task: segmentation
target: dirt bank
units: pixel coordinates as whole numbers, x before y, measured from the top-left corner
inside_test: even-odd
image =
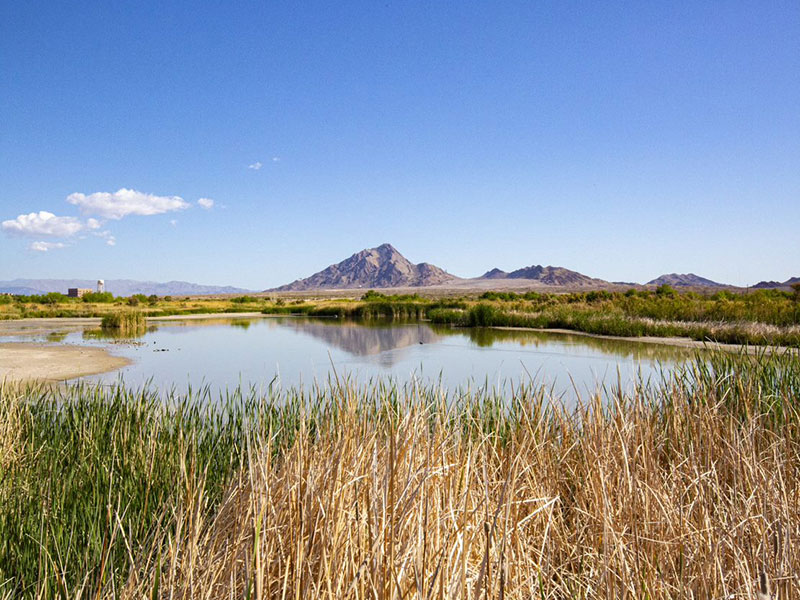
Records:
[[[129,364],[128,359],[112,355],[104,348],[64,345],[21,343],[12,342],[0,344],[0,380],[16,381],[31,380],[61,381],[77,377],[113,371]]]

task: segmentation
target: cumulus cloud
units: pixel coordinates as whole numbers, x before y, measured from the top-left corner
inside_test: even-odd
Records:
[[[264,165],[260,162],[258,161],[249,165],[248,164],[248,169],[256,170],[260,170],[263,166]]]
[[[74,235],[88,227],[92,229],[91,225],[85,224],[75,217],[60,217],[46,211],[41,211],[20,215],[15,219],[2,221],[2,229],[7,232],[18,235],[59,237],[69,237]]]
[[[32,237],[37,239],[28,246],[31,251],[44,252],[72,245],[74,239],[82,240],[92,236],[100,238],[109,246],[116,246],[116,238],[110,231],[103,229],[109,220],[119,220],[130,215],[148,216],[183,210],[188,208],[192,205],[178,196],[160,196],[144,193],[131,189],[124,188],[112,193],[101,192],[89,194],[75,193],[69,195],[66,200],[71,204],[77,206],[82,214],[88,217],[59,216],[47,211],[31,212],[2,222],[0,226],[6,234]],[[197,200],[197,205],[206,210],[226,207],[216,204],[213,199],[202,197]],[[40,237],[60,238],[64,241],[41,241]],[[177,225],[177,220],[173,219],[169,221],[173,227]]]
[[[39,252],[47,252],[52,249],[58,249],[66,247],[66,244],[59,242],[53,242],[37,241],[32,243],[29,247],[31,250]]]
[[[273,162],[279,162],[281,160],[279,156],[273,156],[272,159]]]
[[[191,205],[178,196],[158,196],[129,189],[123,188],[114,193],[100,192],[87,195],[80,193],[69,194],[66,201],[79,207],[82,213],[94,215],[109,219],[118,220],[129,215],[147,216],[187,209]]]

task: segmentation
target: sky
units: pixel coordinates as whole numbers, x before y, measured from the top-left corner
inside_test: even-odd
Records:
[[[263,289],[307,276],[360,250],[389,242],[413,262],[430,262],[460,276],[474,277],[494,267],[510,270],[533,264],[561,266],[607,280],[645,282],[663,273],[692,272],[722,282],[743,285],[800,275],[800,12],[799,2],[556,2],[100,2],[0,2],[0,278],[55,278],[175,280]]]

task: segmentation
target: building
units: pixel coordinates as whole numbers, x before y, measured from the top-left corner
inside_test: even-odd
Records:
[[[104,280],[100,279],[98,280],[97,281],[97,293],[104,293],[105,291],[105,285]]]
[[[87,288],[70,288],[69,287],[67,297],[79,298],[87,294],[93,293],[94,290]]]

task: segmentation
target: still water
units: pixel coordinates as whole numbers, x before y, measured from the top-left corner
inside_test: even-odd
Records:
[[[597,389],[599,385],[631,387],[636,376],[658,380],[662,372],[693,356],[693,351],[675,347],[567,334],[481,328],[464,329],[421,323],[362,323],[332,319],[287,317],[239,318],[225,317],[201,320],[179,319],[150,323],[147,332],[133,340],[103,339],[96,328],[70,331],[55,330],[39,336],[41,341],[108,346],[111,352],[132,359],[132,364],[116,372],[82,378],[94,382],[113,382],[122,377],[127,384],[140,385],[148,381],[160,387],[184,390],[208,384],[213,390],[241,385],[266,388],[273,379],[283,387],[323,382],[335,372],[340,377],[348,376],[363,384],[374,378],[391,377],[401,384],[414,378],[424,381],[440,381],[448,388],[509,385],[532,379],[551,388],[555,395],[572,396]]]

